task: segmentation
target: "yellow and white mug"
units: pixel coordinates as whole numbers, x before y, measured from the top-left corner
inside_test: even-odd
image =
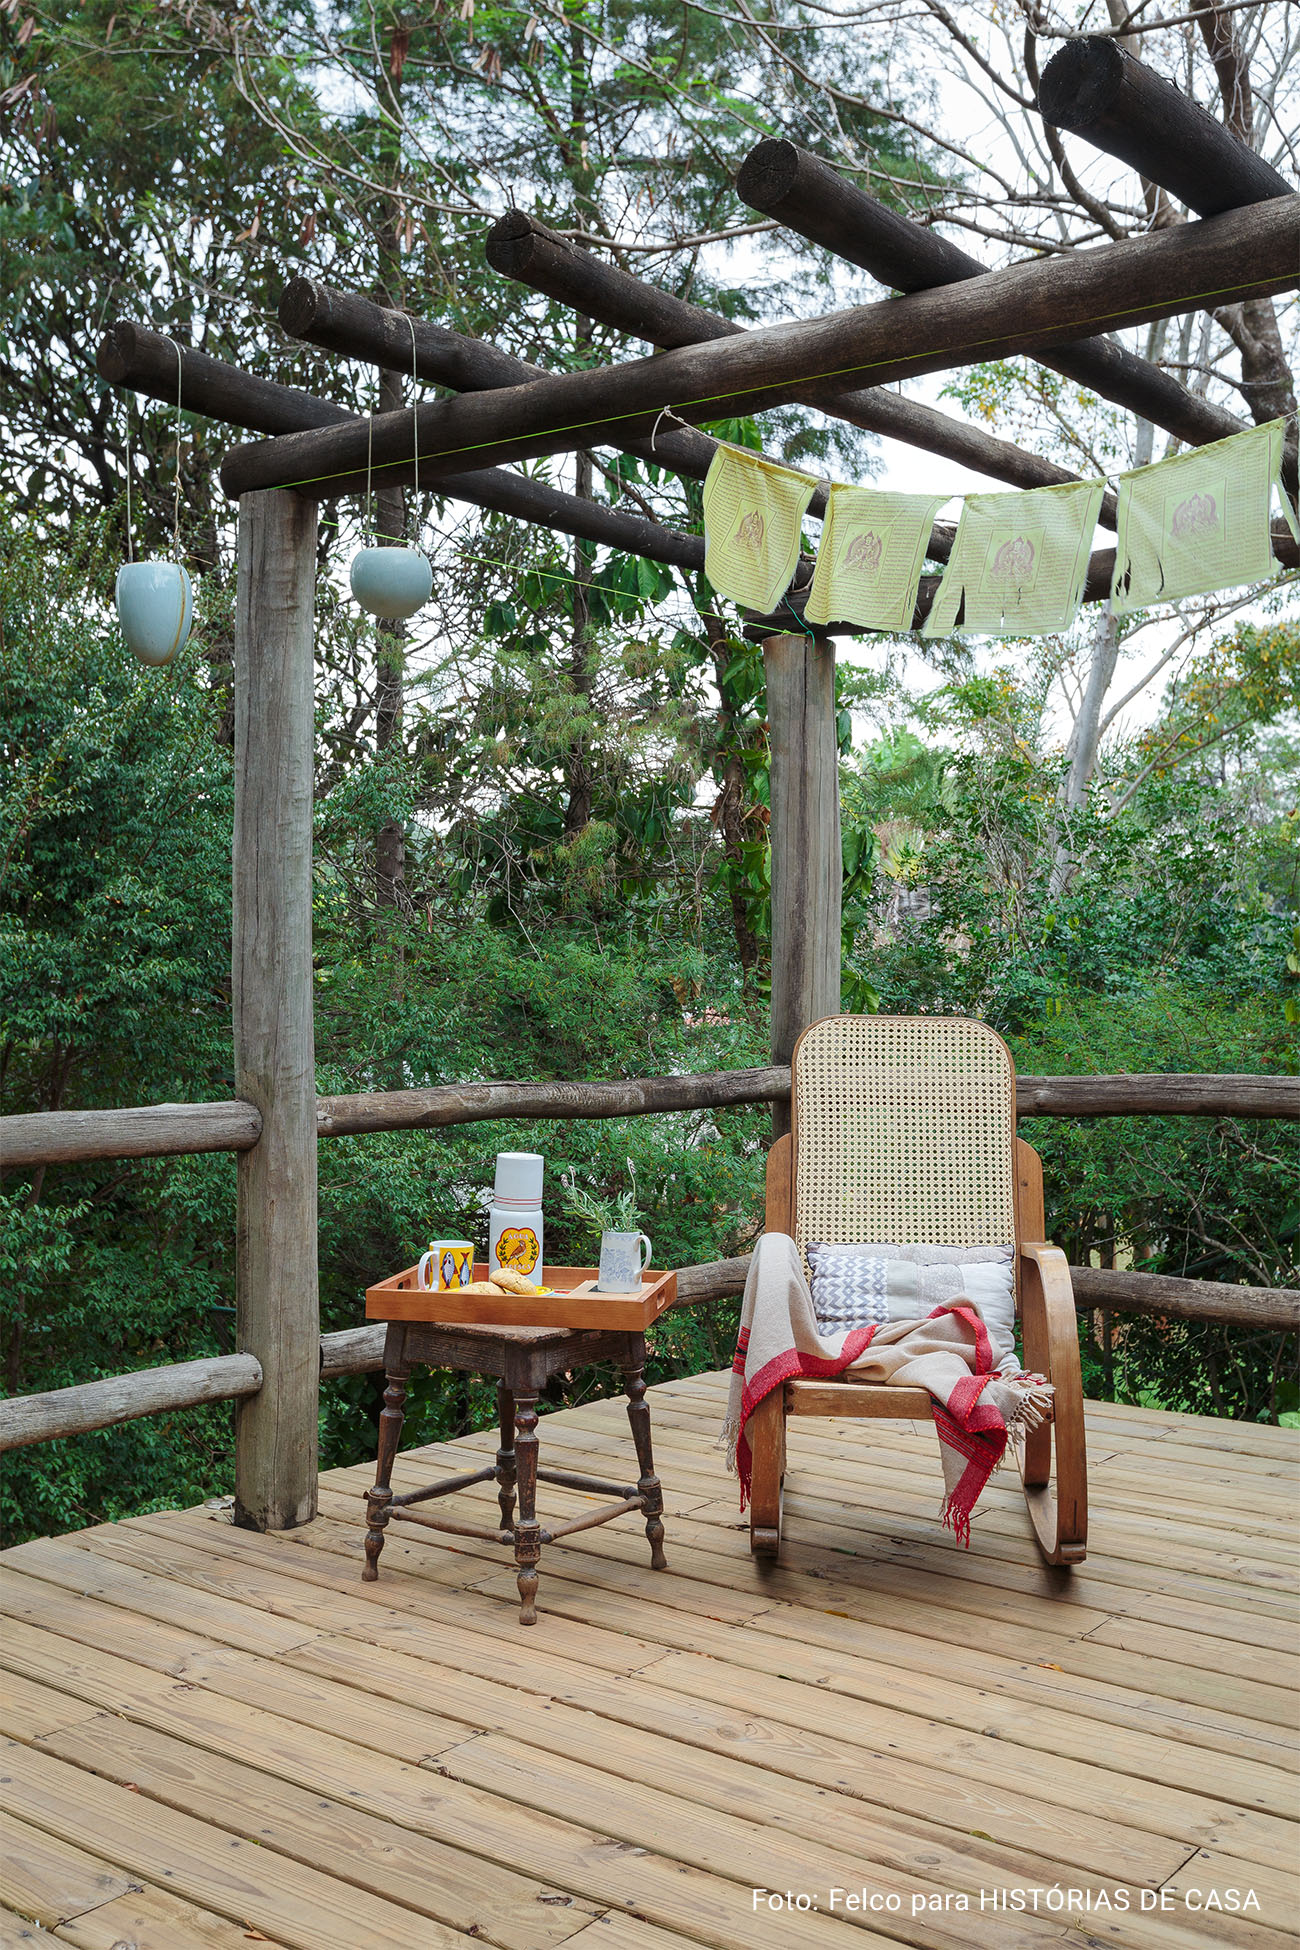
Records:
[[[474,1249],[472,1243],[464,1240],[444,1240],[433,1242],[419,1261],[417,1272],[418,1283],[423,1290],[454,1291],[470,1284],[473,1277]]]

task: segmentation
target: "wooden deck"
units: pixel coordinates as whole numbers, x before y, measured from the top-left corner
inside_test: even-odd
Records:
[[[653,1575],[637,1518],[583,1533],[544,1554],[538,1627],[518,1628],[512,1566],[489,1547],[398,1532],[387,1545],[377,1586],[359,1583],[365,1467],[326,1475],[318,1523],[278,1537],[241,1532],[217,1509],[162,1514],[16,1548],[3,1560],[4,1948],[52,1940],[90,1950],[244,1950],[251,1941],[305,1950],[552,1950],[667,1950],[682,1943],[740,1950],[862,1950],[869,1942],[1014,1950],[1040,1945],[1279,1946],[1297,1931],[1295,1434],[1095,1404],[1088,1414],[1095,1523],[1089,1562],[1070,1576],[1040,1567],[1014,1479],[994,1478],[964,1553],[937,1526],[940,1478],[932,1429],[908,1424],[792,1423],[786,1563],[768,1574],[751,1564],[734,1486],[714,1448],[724,1378],[703,1377],[654,1390],[656,1459],[667,1490],[668,1574]],[[542,1421],[542,1460],[618,1476],[631,1453],[620,1404],[599,1403]],[[755,1908],[754,1887],[808,1897],[819,1910]],[[405,1456],[405,1487],[447,1464],[444,1450]],[[583,1498],[546,1489],[542,1512],[580,1509]],[[1040,1891],[1038,1911],[996,1907],[1014,1891]],[[496,1445],[482,1435],[454,1446],[458,1458]]]

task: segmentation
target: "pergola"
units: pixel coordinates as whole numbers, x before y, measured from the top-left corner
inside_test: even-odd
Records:
[[[620,449],[699,481],[715,449],[698,424],[797,402],[1026,489],[1074,478],[1052,462],[884,388],[910,376],[1025,353],[1194,447],[1240,430],[1240,422],[1106,335],[1159,317],[1266,296],[1300,285],[1300,195],[1223,126],[1108,39],[1070,41],[1044,72],[1039,111],[1166,187],[1197,219],[1133,240],[987,272],[959,248],[883,205],[789,142],[761,142],[737,180],[744,200],[904,295],[825,316],[751,331],[629,276],[513,210],[492,228],[487,255],[495,270],[651,346],[654,356],[552,376],[484,342],[299,278],[284,291],[279,321],[292,338],[450,388],[455,396],[371,419],[182,348],[179,404],[264,438],[229,449],[220,478],[239,506],[233,902],[233,1014],[237,1097],[260,1112],[260,1134],[239,1153],[237,1244],[238,1348],[260,1362],[261,1383],[239,1409],[237,1520],[262,1529],[293,1526],[314,1514],[319,1347],[312,958],[313,620],[318,503],[377,487],[420,481],[452,499],[684,570],[703,570],[703,538],[562,491],[512,470],[513,461],[597,446]],[[854,627],[803,628],[799,582],[780,615],[745,619],[764,649],[771,748],[772,1064],[785,1065],[802,1028],[840,1006],[840,849],[832,637]],[[174,403],[178,392],[176,345],[142,325],[119,322],[101,343],[98,370],[112,384]],[[1108,593],[1114,551],[1095,553],[1084,600]],[[947,560],[955,531],[936,525],[927,551],[934,564]],[[914,623],[924,619],[939,578],[923,578]],[[1300,557],[1279,523],[1274,544],[1284,562]],[[1290,492],[1297,486],[1294,430],[1284,465]]]

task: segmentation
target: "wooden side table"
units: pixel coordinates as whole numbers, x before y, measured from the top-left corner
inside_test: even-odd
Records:
[[[363,1580],[375,1581],[388,1523],[397,1519],[432,1530],[514,1546],[522,1625],[535,1624],[538,1569],[542,1546],[636,1510],[643,1514],[653,1570],[664,1570],[662,1490],[653,1465],[650,1418],[643,1372],[647,1355],[643,1332],[486,1325],[449,1325],[398,1319],[388,1324],[384,1360],[386,1386],[380,1424],[376,1485],[367,1495],[368,1517]],[[495,1463],[398,1496],[390,1485],[403,1422],[407,1380],[418,1364],[496,1377],[501,1439]],[[622,1485],[568,1471],[539,1467],[537,1397],[548,1378],[582,1364],[613,1361],[623,1373],[639,1475],[636,1486]],[[497,1482],[502,1525],[497,1530],[415,1511],[411,1506],[493,1479]],[[538,1481],[618,1499],[568,1522],[543,1527],[535,1514]]]

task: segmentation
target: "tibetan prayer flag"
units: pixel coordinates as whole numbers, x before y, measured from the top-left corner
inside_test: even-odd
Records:
[[[1016,493],[978,494],[966,497],[951,556],[922,632],[927,638],[961,632],[1012,637],[1068,630],[1078,610],[1086,579],[1092,538],[1106,483],[1099,479]]]
[[[883,632],[905,632],[911,629],[919,578],[936,512],[947,495],[904,495],[837,485],[830,489],[821,542],[805,614],[808,621],[821,626],[836,620]]]
[[[1269,578],[1275,566],[1269,531],[1271,489],[1276,480],[1289,521],[1295,521],[1279,478],[1286,422],[1280,418],[1120,477],[1116,560],[1110,607],[1119,616],[1157,604]]]
[[[719,445],[704,482],[703,501],[706,541],[705,573],[715,590],[749,609],[762,613],[773,610],[787,591],[798,563],[802,517],[817,485],[811,477],[785,469],[745,450]]]

